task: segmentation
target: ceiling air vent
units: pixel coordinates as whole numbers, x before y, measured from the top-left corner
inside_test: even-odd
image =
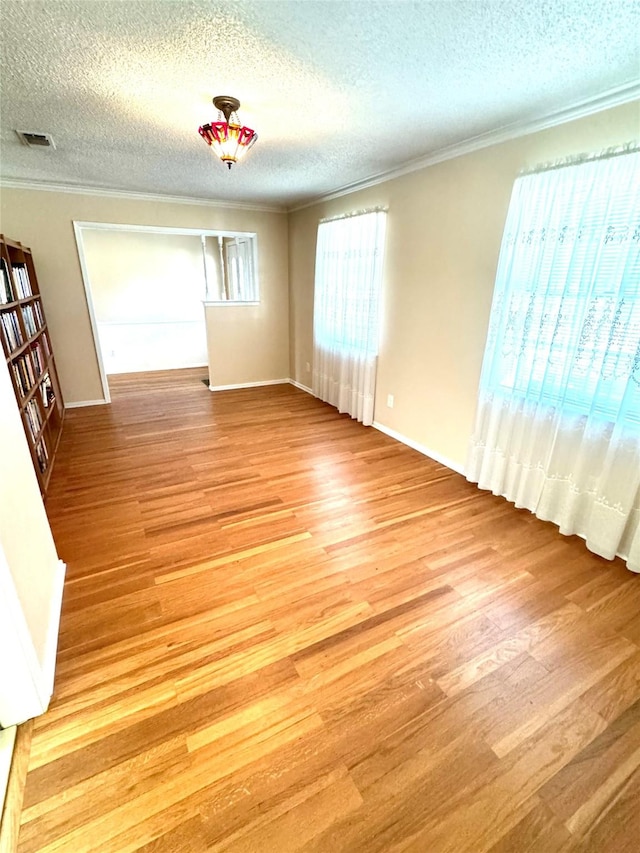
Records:
[[[55,144],[50,134],[44,133],[40,133],[16,131],[17,135],[24,144],[30,147],[43,147],[56,148]]]

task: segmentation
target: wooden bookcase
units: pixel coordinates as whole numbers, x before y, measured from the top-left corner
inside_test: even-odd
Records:
[[[9,240],[0,234],[0,338],[13,384],[34,466],[43,496],[46,492],[61,434],[64,414],[64,407],[35,269],[30,249],[17,242]]]

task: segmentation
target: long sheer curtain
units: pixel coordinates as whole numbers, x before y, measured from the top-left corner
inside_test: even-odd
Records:
[[[514,187],[500,256],[481,381],[476,422],[467,465],[467,478],[558,525],[562,533],[583,535],[590,550],[606,558],[622,555],[631,571],[640,572],[640,153],[630,153],[520,177]]]
[[[380,318],[380,295],[386,214],[382,210],[320,223],[317,240],[314,306],[314,340],[312,386],[313,394],[366,425],[370,425],[373,421]]]

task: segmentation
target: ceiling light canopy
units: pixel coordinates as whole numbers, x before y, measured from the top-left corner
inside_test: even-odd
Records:
[[[199,128],[200,135],[230,169],[232,165],[242,158],[257,140],[257,133],[252,129],[241,125],[237,114],[240,104],[238,99],[228,96],[216,96],[213,100],[213,104],[218,110],[218,121],[204,125]]]

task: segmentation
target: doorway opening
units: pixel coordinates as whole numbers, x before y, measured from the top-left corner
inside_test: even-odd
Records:
[[[253,269],[255,257],[255,234],[239,234],[234,232],[83,222],[73,222],[105,401],[110,402],[109,375],[201,367],[205,376],[209,363],[206,319],[203,304],[221,301],[232,303],[247,301],[247,297],[231,296],[228,281],[243,261],[246,269]],[[254,288],[248,291],[250,301],[257,297],[257,279]],[[248,240],[252,251],[242,248]]]

